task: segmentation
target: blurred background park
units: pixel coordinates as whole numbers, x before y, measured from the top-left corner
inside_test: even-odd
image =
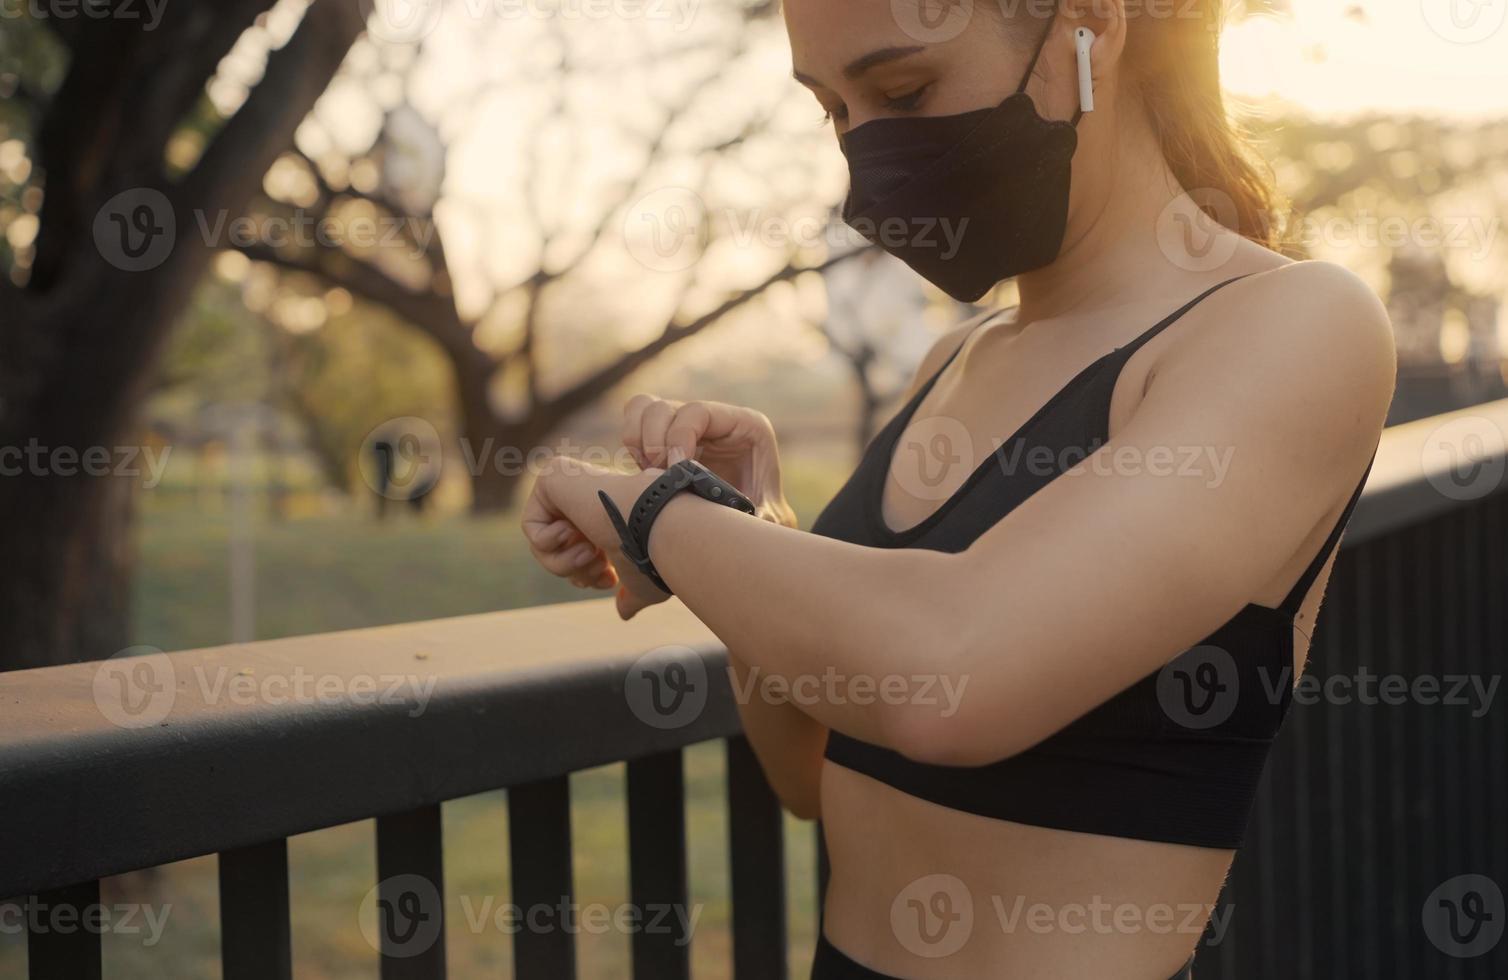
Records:
[[[0,669],[105,657],[133,644],[173,650],[590,598],[534,569],[515,527],[534,452],[548,450],[616,457],[620,406],[635,391],[753,405],[775,422],[791,501],[806,524],[840,483],[938,332],[969,314],[836,224],[847,172],[818,106],[794,82],[777,4],[763,0],[280,0],[0,1],[0,445],[36,449],[5,460],[25,471],[53,446],[106,445],[115,479],[63,491],[26,478],[0,480],[8,568],[0,574]],[[1395,423],[1508,395],[1508,253],[1500,230],[1508,208],[1508,4],[1501,0],[1250,0],[1234,3],[1222,46],[1225,78],[1286,195],[1292,252],[1347,264],[1384,296],[1397,329],[1401,371]],[[293,840],[295,961],[308,980],[377,976],[354,912],[373,877],[371,829],[358,824]],[[213,858],[116,880],[105,894],[150,895],[173,910],[158,948],[107,936],[112,978],[215,975],[217,917]],[[721,754],[689,754],[693,898],[706,906],[693,949],[701,967],[728,957]],[[621,902],[626,879],[620,767],[573,778],[580,901]],[[495,793],[445,808],[451,922],[465,922],[464,896],[496,894],[506,878],[504,809]],[[507,971],[507,938],[487,928],[451,932],[454,976]],[[810,950],[811,831],[791,826],[794,963]],[[626,936],[583,936],[583,977],[627,977]],[[23,975],[25,936],[0,930],[0,978]],[[984,303],[1010,303],[1008,285]]]

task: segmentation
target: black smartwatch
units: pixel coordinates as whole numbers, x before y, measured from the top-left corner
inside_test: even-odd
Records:
[[[655,569],[648,554],[648,541],[652,524],[665,504],[677,494],[687,490],[704,499],[731,507],[750,515],[756,512],[754,504],[731,485],[694,460],[684,460],[669,467],[638,498],[626,520],[610,497],[599,489],[599,497],[620,538],[624,554],[658,587],[668,594],[674,594]]]

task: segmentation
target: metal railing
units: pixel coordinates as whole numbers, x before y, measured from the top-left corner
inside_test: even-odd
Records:
[[[631,905],[686,908],[688,885],[683,749],[713,739],[726,741],[734,978],[772,980],[787,976],[782,815],[740,730],[723,654],[714,637],[676,602],[621,624],[605,600],[446,620],[0,674],[0,894],[79,911],[99,902],[101,877],[208,854],[219,854],[223,977],[234,980],[291,978],[288,836],[375,816],[381,973],[385,980],[445,977],[441,803],[484,791],[508,788],[512,903],[553,905],[573,895],[568,775],[607,763],[626,762]],[[1508,975],[1508,941],[1482,949],[1503,927],[1502,885],[1508,882],[1508,737],[1503,710],[1472,711],[1416,689],[1420,679],[1495,678],[1508,635],[1508,509],[1500,438],[1463,469],[1447,450],[1462,435],[1508,432],[1508,401],[1390,429],[1332,579],[1308,671],[1321,696],[1296,701],[1264,782],[1249,835],[1222,900],[1230,925],[1204,941],[1195,972],[1205,978],[1494,977]],[[101,936],[86,930],[30,934],[29,973],[39,980],[100,978]],[[208,669],[234,679],[317,675],[341,696],[308,700],[200,696],[192,679]],[[513,938],[518,980],[561,980],[575,976],[574,936],[568,930],[520,931]],[[687,937],[673,929],[632,932],[633,976],[646,980],[690,977]],[[1361,695],[1365,672],[1404,679],[1409,696]],[[371,679],[419,675],[434,685],[378,696]]]

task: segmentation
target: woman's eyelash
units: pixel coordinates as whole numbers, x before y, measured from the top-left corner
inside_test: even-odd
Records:
[[[922,98],[931,87],[931,83],[927,83],[908,93],[893,97],[887,97],[884,104],[886,109],[897,111],[909,111],[917,108]],[[848,115],[846,106],[835,110],[824,110],[822,124],[826,124],[835,121],[843,121]]]
[[[886,99],[886,108],[901,111],[916,109],[922,97],[930,88],[930,83],[923,85],[909,93]]]

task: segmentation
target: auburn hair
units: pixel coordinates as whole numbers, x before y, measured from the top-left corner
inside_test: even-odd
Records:
[[[1170,3],[1132,0],[1127,7],[1128,25],[1125,71],[1132,90],[1139,95],[1163,154],[1174,176],[1208,215],[1248,239],[1276,249],[1281,243],[1283,230],[1278,215],[1282,203],[1269,168],[1255,152],[1247,134],[1228,109],[1221,84],[1219,39],[1224,20],[1224,0],[1178,0]]]

